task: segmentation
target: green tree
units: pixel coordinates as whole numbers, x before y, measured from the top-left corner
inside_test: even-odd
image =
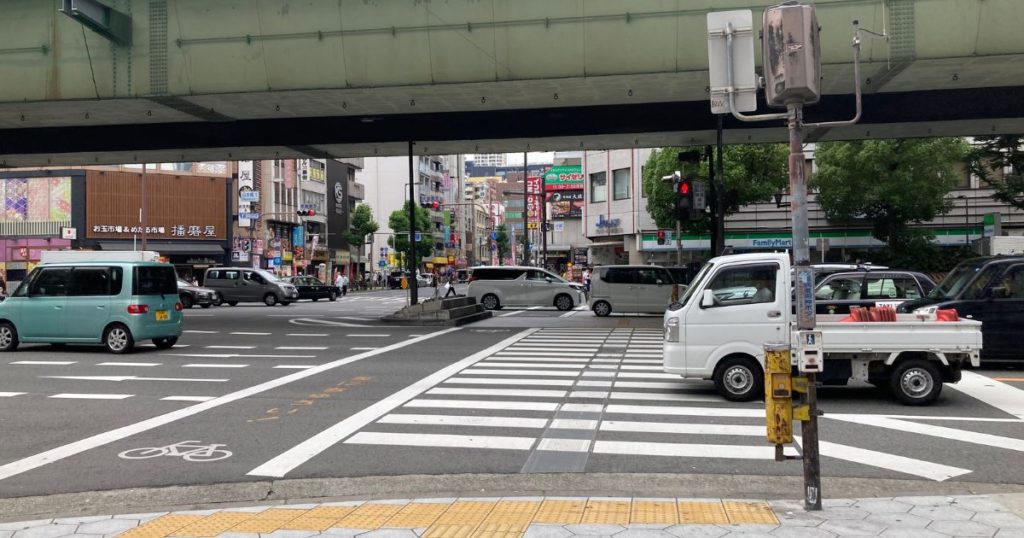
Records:
[[[1024,135],[1000,135],[1002,136],[978,137],[974,139],[975,146],[970,156],[971,171],[996,191],[992,197],[998,201],[1006,203],[1018,209],[1024,209]]]
[[[497,235],[495,239],[499,263],[500,265],[510,250],[510,241],[507,227],[505,224],[501,224],[496,230]]]
[[[953,164],[968,158],[969,145],[961,138],[929,138],[820,143],[815,150],[817,169],[810,184],[819,192],[819,201],[828,218],[848,221],[857,217],[872,221],[874,237],[887,243],[892,252],[897,251],[902,243],[914,240],[915,234],[910,232],[908,224],[931,220],[949,210],[947,195],[958,180]]]
[[[399,252],[409,252],[409,202],[406,202],[402,209],[394,211],[389,217],[389,226],[395,234],[388,241],[389,245]],[[431,227],[429,213],[425,208],[416,206],[416,231],[421,232],[421,240],[416,243],[417,261],[433,254],[434,245],[431,237],[428,233]]]
[[[723,147],[723,176],[725,214],[735,213],[742,205],[770,200],[773,193],[777,192],[788,183],[788,148],[782,144],[750,144]],[[674,210],[675,196],[672,183],[661,179],[680,169],[678,154],[682,151],[704,150],[697,147],[669,147],[653,151],[647,161],[644,169],[643,186],[647,201],[647,210],[660,228],[674,228],[676,219]],[[701,219],[683,223],[683,230],[693,233],[705,233],[709,228],[710,218],[705,214]],[[696,175],[702,179],[708,179],[707,159],[701,161],[700,168]],[[710,190],[706,190],[711,204]]]
[[[350,245],[358,245],[360,249],[360,256],[364,255],[367,236],[376,232],[379,228],[379,224],[373,219],[372,210],[368,205],[359,203],[352,214],[350,231],[346,233],[346,239]]]

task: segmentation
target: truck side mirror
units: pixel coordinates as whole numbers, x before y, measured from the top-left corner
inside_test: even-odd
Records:
[[[715,299],[713,290],[707,289],[702,292],[701,307],[706,308],[713,307],[715,303]]]

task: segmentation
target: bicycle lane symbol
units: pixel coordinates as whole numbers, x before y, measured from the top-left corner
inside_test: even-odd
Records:
[[[204,445],[200,440],[188,440],[161,447],[143,447],[131,449],[121,452],[118,456],[123,459],[146,459],[163,456],[180,457],[185,461],[192,462],[213,462],[231,457],[233,453],[223,448],[225,444],[212,444]]]

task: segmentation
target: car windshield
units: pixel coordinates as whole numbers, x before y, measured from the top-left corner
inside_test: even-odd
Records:
[[[686,305],[697,288],[701,287],[703,281],[709,272],[713,265],[714,264],[709,263],[704,265],[691,281],[689,286],[679,301],[681,304]]]
[[[180,287],[187,287],[192,286],[192,284],[181,279],[177,279],[177,285]]]
[[[956,297],[970,282],[974,277],[984,266],[984,261],[970,260],[964,262],[957,266],[947,275],[943,281],[928,294],[928,297],[934,299],[944,299]]]

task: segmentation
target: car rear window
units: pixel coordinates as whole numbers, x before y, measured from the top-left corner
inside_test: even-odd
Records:
[[[523,272],[523,270],[511,269],[484,268],[473,270],[472,276],[477,280],[514,280],[520,276]]]
[[[177,276],[173,268],[168,266],[140,266],[134,268],[134,279],[132,293],[137,295],[177,294]]]
[[[608,268],[602,276],[601,279],[605,282],[615,284],[635,284],[639,283],[638,270],[633,268]]]

